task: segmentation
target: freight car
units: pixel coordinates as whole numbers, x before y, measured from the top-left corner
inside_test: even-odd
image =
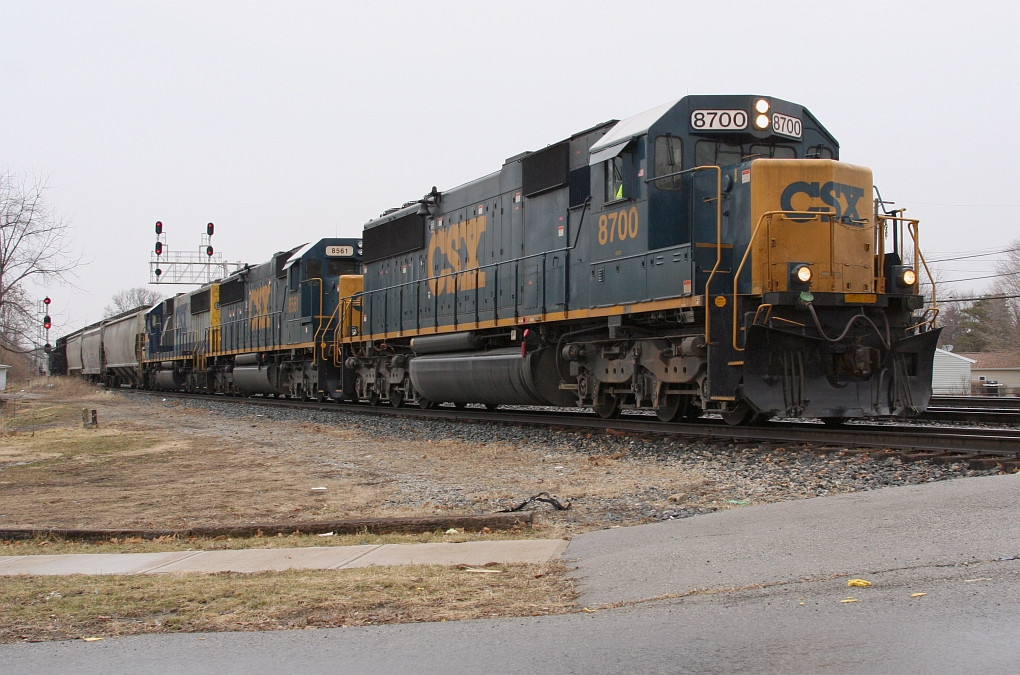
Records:
[[[127,385],[134,387],[140,386],[142,377],[140,365],[144,320],[148,307],[138,307],[92,324],[71,334],[58,338],[48,357],[50,374],[75,376],[97,383],[112,387]]]
[[[840,162],[838,142],[804,106],[776,98],[749,96],[689,96],[627,119],[601,124],[539,150],[510,157],[498,171],[451,190],[436,190],[363,226],[365,265],[362,290],[339,300],[353,309],[336,336],[359,399],[388,403],[589,406],[606,418],[625,409],[648,409],[667,422],[715,411],[734,425],[773,415],[826,419],[917,414],[930,399],[932,359],[937,339],[934,303],[926,304],[918,289],[917,222],[872,206],[872,173],[866,168]]]
[[[153,308],[144,318],[145,352],[142,361],[145,387],[158,389],[215,392],[232,395],[265,395],[323,399],[328,396],[340,400],[353,394],[353,374],[345,372],[335,333],[339,330],[338,312],[342,278],[361,278],[361,240],[330,238],[275,254],[270,261],[238,270],[228,277],[167,299]]]

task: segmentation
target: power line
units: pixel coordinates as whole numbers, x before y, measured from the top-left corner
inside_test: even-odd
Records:
[[[902,201],[901,204],[912,205],[921,205],[938,206],[962,208],[1020,208],[1020,205],[1016,204],[958,204],[948,203],[924,202],[908,200],[909,201]]]
[[[940,284],[956,283],[970,281],[988,279],[1020,275],[1020,271],[1016,271],[1014,272],[1010,272],[998,274],[974,277],[952,280],[936,280],[935,283]]]
[[[930,263],[938,263],[950,261],[955,261],[980,257],[985,257],[1002,253],[1008,253],[1020,251],[1020,248],[1011,248],[1013,249],[997,250],[980,253],[976,253],[968,255],[957,256],[946,258],[933,259],[928,261]]]
[[[998,295],[996,296],[989,296],[966,298],[950,298],[946,299],[942,298],[938,299],[939,304],[942,304],[958,302],[974,302],[983,300],[1016,299],[1020,298],[1020,295]]]

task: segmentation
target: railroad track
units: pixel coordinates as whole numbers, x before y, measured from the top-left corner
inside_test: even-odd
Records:
[[[166,392],[136,392],[141,395],[233,402],[243,405],[290,408],[364,415],[380,415],[459,422],[550,426],[622,434],[682,437],[717,442],[798,444],[815,451],[857,450],[895,453],[909,459],[927,458],[936,461],[964,461],[974,466],[989,468],[999,465],[1010,471],[1020,470],[1020,429],[967,426],[937,426],[923,421],[878,423],[853,421],[835,427],[805,420],[774,420],[762,425],[734,427],[709,416],[690,422],[666,424],[647,414],[625,414],[615,419],[604,419],[584,410],[543,410],[513,406],[490,411],[482,407],[465,407],[441,406],[427,410],[414,407],[397,408],[346,403],[318,403],[259,397],[236,399],[215,395],[191,395]]]
[[[983,397],[961,396],[933,396],[924,417],[933,421],[956,421],[993,424],[1020,425],[1020,397]]]

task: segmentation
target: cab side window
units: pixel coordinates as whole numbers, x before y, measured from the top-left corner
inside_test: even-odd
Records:
[[[623,155],[619,155],[606,161],[606,183],[605,202],[611,202],[626,199],[628,196],[625,184],[625,159]]]
[[[680,138],[666,135],[656,137],[654,148],[655,187],[661,190],[680,190],[682,176],[678,174],[682,169],[682,143]]]

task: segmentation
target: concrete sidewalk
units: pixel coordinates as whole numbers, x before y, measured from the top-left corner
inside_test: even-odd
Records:
[[[126,554],[83,554],[0,556],[0,576],[90,574],[88,575],[237,572],[246,573],[295,569],[347,569],[364,567],[424,564],[482,566],[488,563],[539,563],[560,557],[568,543],[565,539],[522,540],[451,543],[400,544],[214,551],[190,551]]]

